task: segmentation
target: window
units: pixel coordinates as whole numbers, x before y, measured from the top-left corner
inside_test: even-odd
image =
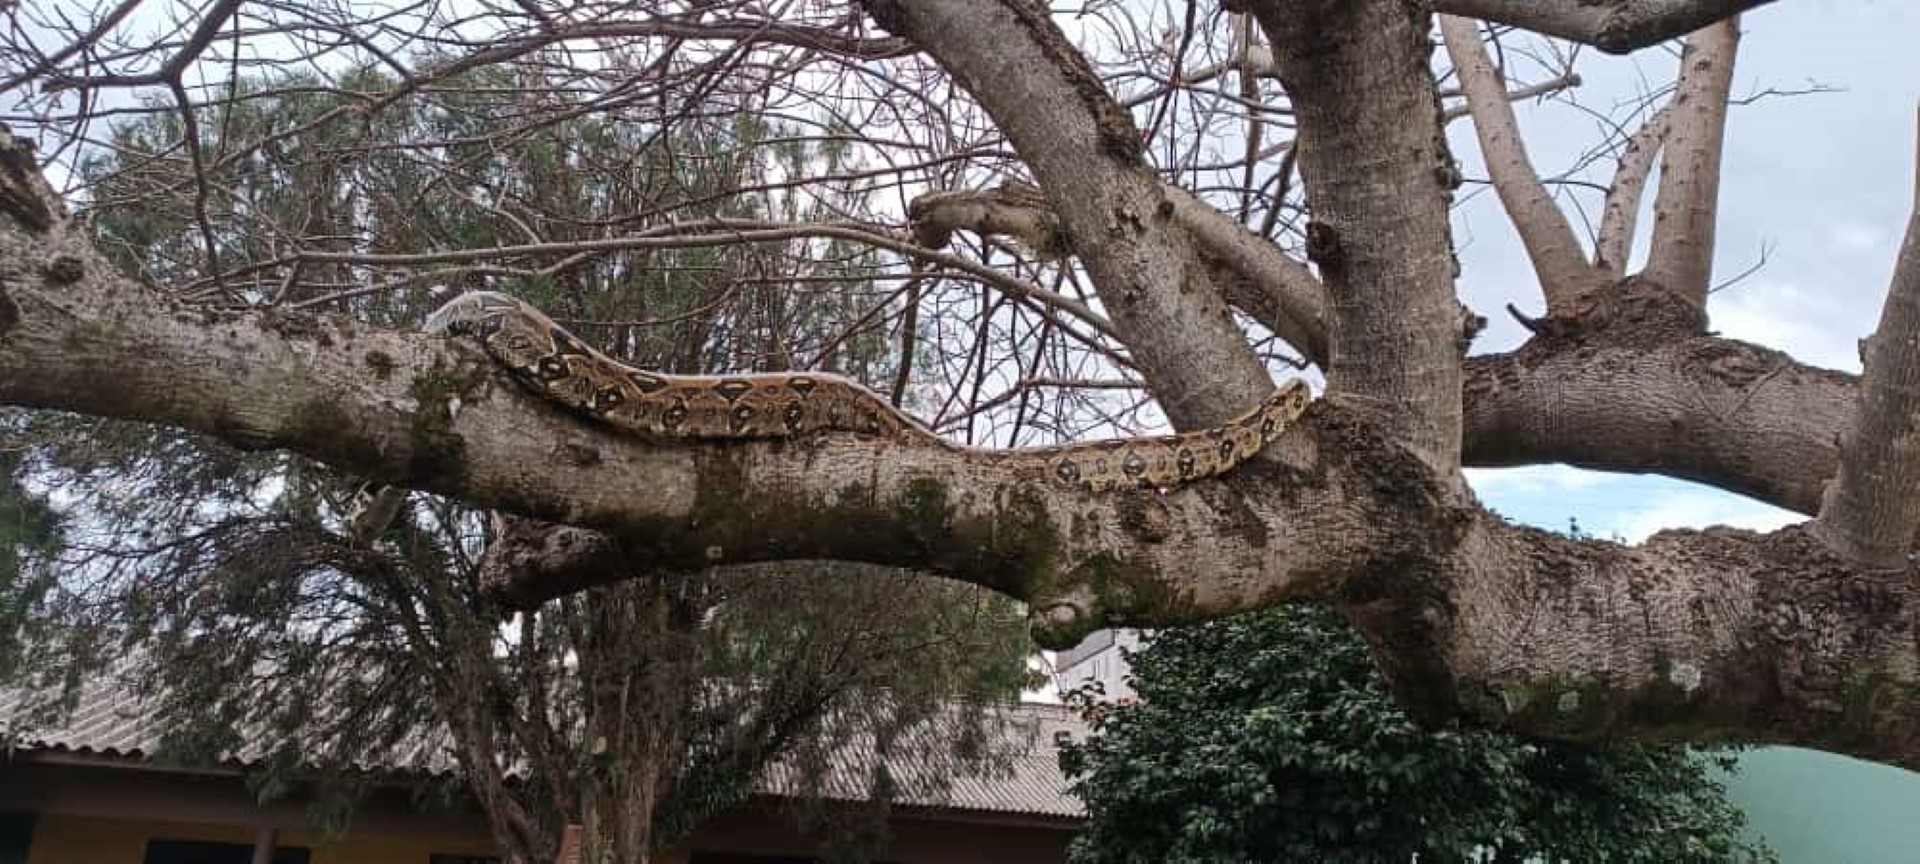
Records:
[[[156,839],[147,843],[143,864],[251,864],[254,848],[251,844]],[[276,847],[271,864],[309,864],[309,850],[301,847]]]

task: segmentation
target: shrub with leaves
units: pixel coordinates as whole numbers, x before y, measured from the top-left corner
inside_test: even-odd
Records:
[[[1062,765],[1090,812],[1090,824],[1072,847],[1077,862],[1410,862],[1668,862],[1774,861],[1771,851],[1740,836],[1743,818],[1709,768],[1731,769],[1730,755],[1697,753],[1677,746],[1586,749],[1478,730],[1417,726],[1393,701],[1362,640],[1331,612],[1294,605],[1158,634],[1140,652],[1129,652],[1137,698],[1114,704],[1090,686],[1069,696],[1091,723],[1091,737],[1062,747]]]

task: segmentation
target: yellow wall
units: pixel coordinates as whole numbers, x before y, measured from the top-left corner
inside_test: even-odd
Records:
[[[252,844],[256,839],[253,831],[234,826],[118,820],[50,814],[41,816],[34,830],[28,864],[140,864],[149,839],[192,840]],[[280,830],[278,845],[309,847],[311,864],[427,864],[431,854],[492,855],[491,846],[469,838],[355,833],[327,842],[317,842],[304,830]]]

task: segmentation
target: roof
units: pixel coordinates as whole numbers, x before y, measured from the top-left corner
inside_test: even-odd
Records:
[[[1069,795],[1057,759],[1056,736],[1063,731],[1084,738],[1085,723],[1063,706],[1025,702],[1007,713],[1007,722],[997,725],[994,751],[1012,754],[970,771],[929,755],[947,749],[929,737],[953,726],[936,720],[888,761],[888,772],[897,782],[896,806],[1075,819],[1085,817],[1081,802]],[[136,692],[105,675],[84,682],[75,709],[60,722],[29,715],[28,697],[20,691],[0,689],[0,746],[18,757],[76,755],[160,769],[241,771],[262,765],[263,751],[249,747],[216,762],[194,765],[156,763],[162,731]],[[355,768],[382,775],[446,777],[457,771],[446,734],[425,735],[389,754],[357,762]],[[828,798],[863,801],[874,758],[866,741],[848,741],[829,754],[819,791]],[[773,797],[792,797],[801,791],[805,776],[789,759],[770,767],[757,791]],[[929,786],[920,782],[943,770],[953,772],[944,794],[922,792]]]

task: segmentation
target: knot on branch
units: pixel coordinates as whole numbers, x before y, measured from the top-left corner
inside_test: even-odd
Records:
[[[1307,226],[1305,251],[1309,259],[1325,273],[1340,270],[1344,263],[1344,252],[1339,232],[1332,226],[1316,219],[1309,222]]]
[[[947,246],[955,230],[968,230],[984,237],[1008,236],[1042,260],[1058,260],[1070,254],[1070,246],[1060,223],[1040,189],[1028,183],[1011,181],[993,189],[981,191],[968,190],[930,193],[914,199],[908,207],[908,216],[915,242],[928,248],[939,249]]]
[[[1083,600],[1068,599],[1043,607],[1036,607],[1029,617],[1029,635],[1036,645],[1051,650],[1069,650],[1100,628],[1100,622],[1082,606]]]
[[[46,234],[54,224],[57,203],[49,205],[50,190],[46,189],[34,157],[32,143],[12,135],[0,125],[0,210],[29,232],[36,235]]]
[[[1577,296],[1568,311],[1534,319],[1509,304],[1507,311],[1539,340],[1551,343],[1600,344],[1622,347],[1656,347],[1706,335],[1708,321],[1705,308],[1679,292],[1671,291],[1657,281],[1639,276],[1633,276]]]
[[[627,569],[627,562],[618,542],[609,535],[585,529],[507,517],[500,520],[500,529],[479,563],[483,597],[507,609],[530,609],[547,599],[611,581],[607,574]]]
[[[51,284],[57,286],[66,286],[79,282],[85,275],[85,265],[78,257],[64,254],[52,257],[42,268],[42,276]]]

